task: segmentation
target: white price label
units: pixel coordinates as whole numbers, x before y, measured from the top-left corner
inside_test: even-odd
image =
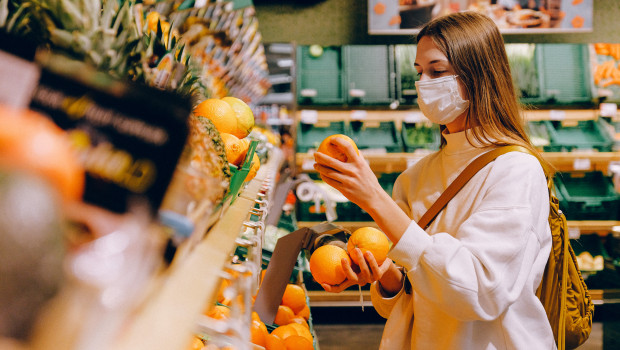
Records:
[[[313,158],[307,158],[302,161],[302,165],[301,167],[303,171],[313,171],[315,162]]]
[[[365,120],[367,116],[367,111],[363,110],[355,110],[351,112],[351,120]]]
[[[550,120],[561,120],[559,121],[566,119],[566,112],[562,110],[550,110]]]
[[[407,112],[403,120],[403,121],[407,123],[417,123],[426,121],[427,119],[422,112],[417,111],[413,112]]]
[[[618,107],[615,103],[601,103],[599,107],[600,107],[600,115],[604,117],[615,117],[617,113]]]
[[[590,170],[591,168],[591,162],[589,158],[578,158],[573,161],[573,169],[576,170]]]
[[[316,110],[301,110],[300,117],[301,122],[305,124],[316,124],[318,121],[318,111]]]

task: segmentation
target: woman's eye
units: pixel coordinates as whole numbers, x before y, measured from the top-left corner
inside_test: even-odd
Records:
[[[439,76],[447,72],[445,71],[434,71],[433,74],[435,76]]]

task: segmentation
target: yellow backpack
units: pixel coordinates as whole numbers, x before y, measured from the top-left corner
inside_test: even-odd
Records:
[[[548,184],[550,203],[549,221],[552,237],[552,247],[542,280],[536,294],[543,305],[552,329],[559,350],[573,349],[584,343],[588,338],[591,331],[594,306],[585,283],[578,268],[576,258],[569,240],[566,218],[559,208],[559,202],[554,193],[552,180],[548,180]],[[470,163],[433,204],[422,217],[418,223],[423,229],[427,228],[437,215],[449,201],[480,169],[500,155],[514,151],[532,154],[527,148],[515,145],[510,145],[497,148],[480,156]]]

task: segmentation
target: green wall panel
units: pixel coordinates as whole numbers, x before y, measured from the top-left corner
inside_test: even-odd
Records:
[[[367,21],[367,0],[327,0],[310,2],[293,0],[285,1],[266,1],[255,1],[259,26],[264,42],[295,42],[301,45],[319,44],[325,46],[355,44],[398,44],[413,43],[414,39],[409,35],[369,35]],[[535,43],[544,42],[567,43],[610,42],[620,43],[620,0],[594,0],[594,29],[591,33],[505,35],[505,42],[528,42]]]

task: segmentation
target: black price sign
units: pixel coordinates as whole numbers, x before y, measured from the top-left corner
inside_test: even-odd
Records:
[[[185,144],[188,133],[187,118],[191,111],[191,101],[174,94],[147,87],[108,81],[96,82],[96,75],[75,79],[43,68],[38,85],[33,92],[30,108],[48,115],[55,123],[68,132],[83,162],[86,172],[84,201],[118,213],[126,212],[133,198],[146,198],[152,210],[156,212],[163,198]]]

